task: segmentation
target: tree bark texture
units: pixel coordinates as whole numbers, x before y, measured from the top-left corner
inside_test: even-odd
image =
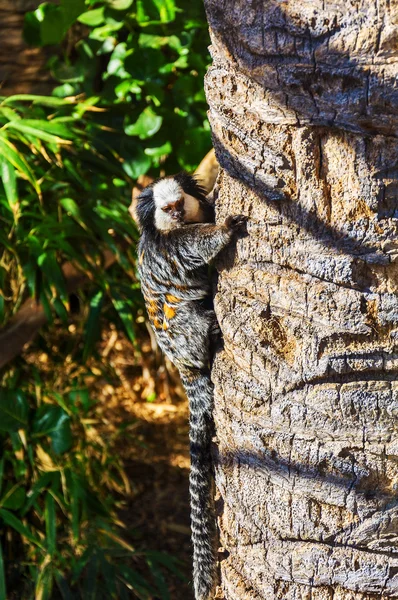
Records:
[[[23,93],[50,94],[54,84],[50,74],[45,65],[51,54],[49,49],[31,48],[24,42],[22,34],[24,15],[27,11],[35,9],[40,4],[40,0],[0,0],[0,96],[6,96]]]
[[[314,0],[205,0],[212,39],[212,64],[205,83],[216,154],[222,169],[218,181],[218,220],[239,212],[249,216],[248,235],[220,258],[216,310],[224,338],[224,350],[218,354],[213,371],[217,446],[215,453],[221,554],[221,584],[218,596],[229,600],[362,600],[398,598],[398,198],[398,5],[396,0],[328,1]]]

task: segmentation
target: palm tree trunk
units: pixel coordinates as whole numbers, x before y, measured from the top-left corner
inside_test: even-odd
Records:
[[[50,94],[54,84],[49,71],[44,66],[55,49],[29,48],[23,39],[23,26],[24,16],[27,11],[36,9],[41,0],[0,0],[0,96],[6,96],[23,93]]]
[[[216,310],[224,338],[224,349],[217,357],[213,371],[217,439],[216,462],[221,553],[221,596],[228,600],[359,600],[398,598],[398,233],[398,90],[395,83],[398,71],[398,3],[385,0],[340,1],[302,0],[205,0],[212,38],[213,63],[206,84],[215,149],[221,168],[218,184],[218,218],[240,213],[249,215],[248,235],[221,258]]]

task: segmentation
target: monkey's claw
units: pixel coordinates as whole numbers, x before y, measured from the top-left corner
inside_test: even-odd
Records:
[[[237,232],[241,232],[246,231],[246,226],[248,219],[248,217],[244,215],[234,215],[236,216],[231,216],[226,219],[225,224],[230,230]]]

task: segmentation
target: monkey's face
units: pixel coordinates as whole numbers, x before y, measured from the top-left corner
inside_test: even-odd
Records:
[[[158,230],[166,232],[177,228],[189,223],[197,223],[203,221],[203,212],[198,200],[185,192],[181,186],[173,178],[161,180],[153,186],[153,193],[155,208],[155,225]]]
[[[175,222],[175,226],[179,225],[184,224],[185,212],[185,199],[182,194],[179,199],[166,205],[161,207],[161,210],[167,214],[171,220]]]

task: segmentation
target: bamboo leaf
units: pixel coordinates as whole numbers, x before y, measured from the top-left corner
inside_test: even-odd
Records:
[[[56,520],[55,503],[53,497],[48,491],[46,495],[45,506],[46,536],[47,548],[49,555],[52,556],[54,555],[56,547]]]
[[[0,154],[10,162],[19,172],[23,177],[29,181],[39,196],[40,196],[40,188],[36,181],[34,174],[31,168],[23,155],[19,153],[15,145],[11,143],[4,133],[0,131]]]
[[[127,301],[120,296],[115,290],[112,295],[112,301],[115,308],[125,328],[127,334],[131,342],[134,343],[136,338],[134,327],[134,323],[133,312]]]
[[[12,209],[15,207],[18,202],[18,195],[16,177],[15,173],[15,169],[9,161],[3,156],[0,160],[0,167],[1,177],[9,204]]]
[[[1,106],[22,102],[32,102],[36,104],[40,104],[44,106],[58,107],[68,105],[75,104],[76,100],[69,98],[59,98],[51,96],[43,96],[31,94],[17,94],[3,98],[1,102]]]
[[[35,600],[48,600],[51,598],[53,585],[53,571],[51,563],[51,557],[47,555],[41,566],[39,576],[37,580],[35,594]]]
[[[90,310],[86,325],[85,336],[85,340],[83,352],[83,362],[86,362],[88,357],[91,355],[95,342],[99,339],[100,327],[100,318],[104,295],[103,291],[99,291],[90,301]]]
[[[42,549],[45,549],[40,539],[33,535],[29,529],[14,515],[12,513],[5,509],[0,508],[0,517],[6,525],[12,528],[19,533],[28,540],[34,544]]]
[[[58,145],[63,144],[70,144],[73,142],[71,140],[63,138],[55,134],[50,133],[43,128],[43,123],[48,123],[45,121],[30,121],[30,125],[27,120],[13,121],[8,123],[8,129],[13,129],[29,135],[32,135],[41,140],[56,144]]]

